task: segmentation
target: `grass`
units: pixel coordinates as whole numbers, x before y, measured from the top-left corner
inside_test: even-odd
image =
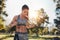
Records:
[[[53,40],[53,39],[55,36],[50,35],[52,37],[48,37],[50,36],[48,35],[40,35],[40,37],[34,36],[29,36],[29,40]],[[6,34],[0,34],[0,40],[13,40],[14,35]]]

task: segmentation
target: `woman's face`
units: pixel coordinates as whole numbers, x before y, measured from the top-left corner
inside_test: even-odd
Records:
[[[25,17],[28,16],[29,10],[27,9],[26,9],[22,10],[23,17],[24,15]]]

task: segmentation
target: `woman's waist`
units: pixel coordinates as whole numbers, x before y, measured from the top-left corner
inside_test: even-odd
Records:
[[[27,29],[23,28],[17,29],[19,28],[16,28],[16,32],[20,32],[24,33],[27,32]]]
[[[24,31],[20,30],[16,30],[16,33],[24,34],[29,32],[26,30]]]
[[[27,30],[26,26],[16,26],[16,31],[19,32],[27,32]]]
[[[17,31],[14,33],[19,34],[28,34],[28,32],[17,32]]]

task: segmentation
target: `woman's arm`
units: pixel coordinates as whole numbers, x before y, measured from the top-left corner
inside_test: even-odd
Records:
[[[17,16],[15,16],[9,25],[11,27],[15,26],[17,23],[16,19],[17,21]]]
[[[26,27],[27,29],[32,28],[36,27],[35,26],[34,24],[29,24],[27,21]]]

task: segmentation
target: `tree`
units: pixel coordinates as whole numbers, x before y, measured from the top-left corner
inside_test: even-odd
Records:
[[[4,20],[5,21],[4,17],[2,16],[6,16],[7,18],[8,14],[5,12],[7,11],[4,11],[5,6],[6,7],[4,2],[6,1],[4,0],[0,0],[0,30],[1,30],[5,28]]]
[[[43,32],[44,27],[42,27],[41,26],[42,23],[43,25],[44,26],[44,22],[47,22],[49,18],[48,17],[48,16],[44,10],[42,7],[39,11],[38,9],[38,14],[37,12],[38,15],[36,19],[37,20],[37,24],[35,28],[32,29],[33,32],[36,33],[37,38],[39,33],[42,35],[43,34],[42,30]]]
[[[54,19],[54,22],[58,30],[58,34],[60,34],[60,29],[59,31],[60,27],[60,0],[55,0],[54,2],[58,3],[56,5],[56,19]]]
[[[1,15],[1,14],[7,16],[8,16],[6,12],[7,11],[4,11],[5,6],[6,7],[4,2],[6,1],[4,0],[0,0],[0,17]]]

